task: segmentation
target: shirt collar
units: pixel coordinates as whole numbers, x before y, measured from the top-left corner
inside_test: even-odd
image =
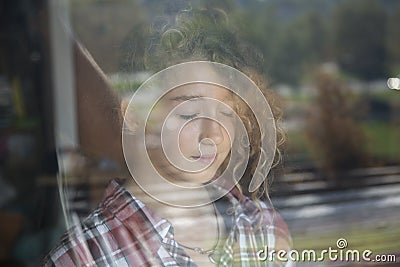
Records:
[[[106,190],[106,194],[102,205],[108,208],[124,225],[124,226],[136,236],[141,238],[141,243],[147,245],[145,249],[150,251],[153,256],[156,255],[161,243],[170,235],[173,235],[173,229],[171,223],[153,212],[141,201],[122,186],[125,180],[119,179],[114,179],[109,184]]]

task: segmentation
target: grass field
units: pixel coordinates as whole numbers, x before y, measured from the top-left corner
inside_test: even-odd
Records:
[[[372,161],[370,165],[381,165],[387,162],[391,163],[396,162],[400,162],[400,126],[393,124],[395,123],[373,122],[365,122],[359,124],[365,136],[366,140],[365,144],[359,144],[366,147]],[[305,131],[301,129],[287,131],[287,145],[286,154],[290,157],[292,154],[301,155],[304,161],[311,160],[312,150],[306,136]]]

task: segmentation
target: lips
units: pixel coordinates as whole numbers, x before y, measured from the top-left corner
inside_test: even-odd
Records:
[[[194,160],[204,163],[208,164],[211,163],[217,159],[217,155],[216,154],[213,154],[209,155],[194,156],[190,157]]]

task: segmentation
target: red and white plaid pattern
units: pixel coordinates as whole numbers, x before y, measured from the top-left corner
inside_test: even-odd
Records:
[[[130,193],[120,185],[117,180],[113,180],[107,188],[105,198],[98,208],[87,217],[81,224],[70,229],[62,238],[58,246],[52,250],[43,262],[43,266],[181,266],[197,266],[180,245],[174,240],[173,227],[168,221],[156,215]],[[241,194],[237,190],[233,190],[225,196],[233,206],[237,207],[232,218],[232,225],[225,242],[221,248],[221,255],[218,266],[295,266],[289,262],[284,263],[265,261],[258,261],[256,252],[268,246],[270,252],[279,243],[279,249],[290,250],[292,242],[286,225],[278,214],[262,202],[263,214],[253,201]]]

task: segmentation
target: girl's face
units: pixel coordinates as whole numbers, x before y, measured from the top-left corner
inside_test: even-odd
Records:
[[[235,122],[232,93],[225,88],[210,84],[202,83],[193,83],[176,88],[165,94],[155,106],[150,115],[146,128],[146,145],[153,164],[161,175],[172,182],[182,184],[199,184],[208,182],[214,177],[222,164],[229,154],[234,137]]]

